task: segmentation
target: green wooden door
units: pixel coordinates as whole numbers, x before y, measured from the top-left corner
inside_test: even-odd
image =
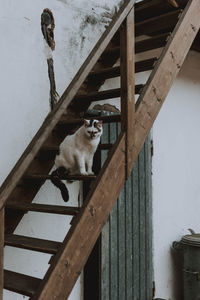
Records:
[[[130,177],[126,183],[121,193],[117,202],[114,207],[109,219],[104,228],[102,233],[100,246],[101,250],[100,261],[100,300],[152,300],[152,212],[151,189],[151,151],[150,138],[148,137],[136,163],[133,171]],[[105,124],[104,129],[103,142],[106,143],[114,142],[120,130],[119,125]],[[104,152],[102,155],[102,164],[107,155]]]

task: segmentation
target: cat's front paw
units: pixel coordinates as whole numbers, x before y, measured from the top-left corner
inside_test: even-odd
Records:
[[[88,171],[88,175],[94,175],[94,172],[92,171]]]
[[[88,175],[88,172],[86,171],[82,171],[81,170],[80,175]]]

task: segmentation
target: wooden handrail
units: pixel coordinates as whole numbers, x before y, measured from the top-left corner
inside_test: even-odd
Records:
[[[61,97],[60,101],[56,105],[54,110],[50,113],[48,115],[43,124],[23,154],[0,188],[0,209],[4,206],[7,199],[37,154],[40,148],[51,132],[56,125],[62,115],[66,110],[72,100],[89,73],[92,69],[99,58],[122,23],[133,6],[135,1],[133,0],[126,0],[119,11],[113,19],[110,25],[106,30],[95,46],[86,60],[83,64],[70,84]]]

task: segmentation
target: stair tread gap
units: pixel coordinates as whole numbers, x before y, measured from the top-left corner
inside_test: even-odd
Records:
[[[62,243],[58,242],[36,238],[25,236],[13,234],[5,234],[5,245],[15,247],[37,251],[45,253],[53,254],[57,253],[58,250]]]
[[[86,94],[81,94],[77,95],[74,99],[76,101],[85,100],[85,99],[89,101],[98,101],[103,100],[120,97],[120,93],[121,89],[119,88],[115,88],[117,89],[112,89],[108,90],[95,92]],[[135,88],[136,94],[138,94],[143,87],[143,84],[138,84],[140,85],[136,85]]]
[[[135,53],[139,53],[155,49],[162,47],[164,47],[166,44],[167,37],[172,33],[170,32],[166,33],[164,33],[156,35],[156,36],[145,39],[140,41],[136,41],[135,44]],[[109,55],[110,54],[115,53],[119,53],[120,56],[120,46],[116,46],[110,49],[106,50],[105,49],[105,53]]]
[[[58,126],[65,125],[65,126],[69,124],[82,124],[83,122],[83,118],[65,118],[65,115],[63,115],[63,118],[58,122]],[[105,116],[95,116],[96,119],[101,120],[106,123],[119,122],[121,121],[121,115],[119,114],[115,115]],[[90,119],[94,119],[94,116],[89,116],[85,115],[85,118]]]
[[[136,23],[142,20],[154,17],[154,16],[164,14],[172,11],[176,11],[178,9],[183,8],[186,4],[187,1],[185,0],[180,2],[179,0],[178,3],[179,7],[175,7],[168,2],[170,1],[156,0],[152,0],[150,1],[142,1],[138,3],[135,4],[135,21]]]
[[[154,33],[158,32],[162,30],[168,30],[174,27],[176,24],[178,20],[180,13],[182,13],[182,9],[179,9],[174,11],[161,15],[142,21],[138,23],[136,23],[135,28],[135,36],[137,36],[147,34]]]
[[[99,77],[103,79],[110,78],[119,77],[120,75],[120,66],[115,66],[117,67],[107,68],[101,69],[97,71],[92,71],[88,76],[89,79],[95,79],[98,77],[99,80]],[[135,65],[135,73],[136,73],[152,69],[153,66],[155,61],[157,60],[157,56],[152,58],[136,62]]]
[[[170,32],[165,33],[159,34],[153,37],[142,40],[135,43],[135,53],[139,53],[147,51],[152,50],[163,47],[166,45],[168,36],[172,33]]]
[[[10,209],[28,211],[32,211],[46,213],[60,214],[67,215],[76,215],[79,213],[80,209],[79,207],[62,206],[56,205],[50,205],[33,203],[19,202],[13,202],[15,201],[6,204],[6,208]]]
[[[41,279],[26,275],[20,273],[14,272],[8,270],[4,270],[4,288],[11,291],[31,297],[34,294],[38,287],[41,282]]]

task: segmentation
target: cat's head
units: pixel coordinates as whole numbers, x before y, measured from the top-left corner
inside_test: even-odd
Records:
[[[103,130],[102,125],[102,121],[96,120],[95,119],[87,120],[85,118],[84,123],[84,127],[86,136],[90,139],[96,139],[102,135]]]

